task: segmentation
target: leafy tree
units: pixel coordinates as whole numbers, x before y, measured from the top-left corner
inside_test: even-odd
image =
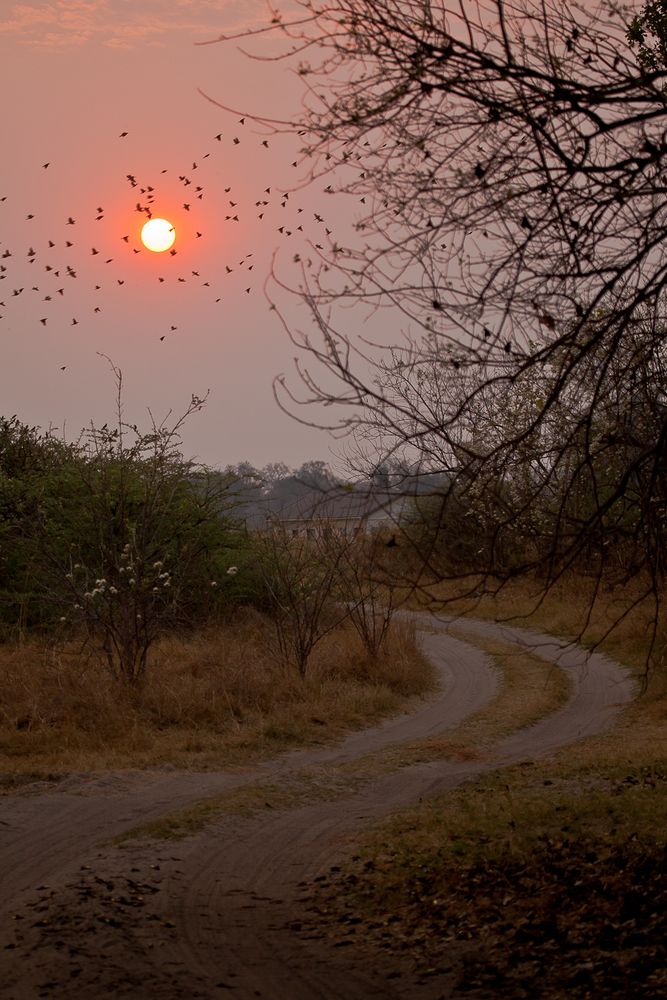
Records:
[[[648,0],[643,6],[641,13],[634,17],[629,27],[627,36],[631,46],[637,46],[639,62],[650,71],[656,71],[667,66],[667,5],[664,0]]]
[[[38,529],[40,511],[56,470],[73,460],[74,450],[49,434],[42,434],[38,428],[27,426],[14,417],[0,419],[0,619],[4,632],[50,622],[55,611],[47,605],[39,589],[40,574],[37,556],[39,546]]]
[[[330,470],[325,462],[321,460],[310,460],[303,463],[295,474],[295,479],[302,485],[307,488],[322,491],[326,491],[337,485],[339,481],[335,475]]]
[[[122,405],[122,374],[112,365],[117,385],[117,418],[115,426],[92,427],[70,448],[16,425],[10,425],[4,465],[16,471],[11,487],[20,500],[3,532],[15,560],[17,551],[43,608],[65,628],[84,628],[114,677],[130,684],[139,683],[146,672],[151,645],[165,630],[202,624],[230,596],[226,572],[243,543],[235,529],[229,479],[187,462],[179,452],[180,430],[189,416],[203,407],[205,401],[195,396],[180,419],[154,423],[146,433],[124,419]],[[29,545],[18,545],[29,518]],[[18,454],[28,455],[21,466],[8,460]],[[11,496],[7,484],[0,481],[0,495]]]
[[[289,477],[292,475],[292,471],[284,462],[269,463],[263,467],[260,474],[262,482],[264,483],[266,488],[270,490],[273,484]]]

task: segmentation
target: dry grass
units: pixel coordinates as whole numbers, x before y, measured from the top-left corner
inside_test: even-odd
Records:
[[[617,996],[625,962],[644,991],[632,995],[652,996],[657,960],[652,949],[657,914],[662,913],[657,898],[637,925],[634,944],[629,944],[629,924],[614,916],[598,886],[613,885],[616,900],[642,892],[633,881],[635,862],[641,856],[665,882],[664,834],[667,823],[667,672],[661,666],[662,649],[658,643],[650,672],[645,675],[652,608],[640,604],[609,633],[609,626],[618,620],[621,601],[612,591],[599,599],[587,621],[586,602],[591,596],[586,581],[571,580],[548,594],[531,617],[523,618],[537,596],[537,588],[506,587],[497,598],[486,597],[467,604],[473,616],[509,619],[571,638],[579,633],[628,666],[645,681],[641,696],[624,711],[612,731],[565,748],[549,760],[502,770],[405,811],[367,836],[354,862],[333,881],[333,894],[347,911],[356,909],[381,930],[381,947],[400,950],[406,941],[419,942],[417,963],[425,967],[443,962],[443,946],[454,966],[460,961],[461,983],[480,985],[491,968],[494,988],[512,995],[572,996],[574,987],[556,974],[557,966],[569,975],[586,958],[582,976],[591,992],[577,995]],[[554,937],[558,911],[567,900],[572,937]],[[621,957],[609,983],[601,970],[610,963],[606,933]],[[465,940],[485,940],[485,950],[465,951]],[[553,963],[554,947],[558,948],[558,964]],[[634,970],[634,959],[646,965]]]
[[[392,829],[391,837],[409,829],[404,846],[407,853],[433,850],[436,841],[440,854],[466,831],[471,843],[490,851],[492,830],[496,835],[494,850],[504,850],[510,832],[516,850],[529,850],[536,836],[563,826],[563,813],[567,811],[580,834],[589,825],[591,830],[605,829],[608,836],[623,839],[639,829],[651,837],[664,833],[664,798],[667,794],[667,672],[658,665],[648,675],[641,695],[625,709],[611,731],[580,742],[529,768],[515,767],[462,788],[405,814]],[[532,617],[522,617],[535,600],[535,591],[514,587],[504,589],[498,598],[484,597],[471,608],[475,616],[509,620],[569,637],[586,626],[585,600],[589,595],[585,582],[574,580],[548,594]],[[650,608],[642,606],[635,608],[600,645],[603,650],[628,666],[637,676],[644,676]],[[591,642],[598,641],[616,619],[619,608],[613,594],[594,608],[584,635]],[[480,639],[470,632],[466,639],[485,648]],[[543,810],[543,823],[537,816]]]
[[[74,643],[45,645],[35,642],[0,647],[3,695],[0,711],[0,772],[6,774],[5,784],[11,786],[22,773],[57,775],[69,771],[172,765],[203,769],[265,756],[291,746],[329,741],[342,733],[402,710],[410,697],[425,692],[433,683],[433,670],[417,648],[414,629],[396,621],[384,652],[375,663],[368,660],[355,632],[344,627],[321,642],[315,653],[306,679],[275,661],[270,651],[268,623],[254,614],[236,625],[192,637],[167,637],[157,644],[145,684],[137,692],[120,687],[105,672],[100,663]]]
[[[529,850],[536,837],[563,826],[563,813],[567,811],[578,832],[605,829],[608,836],[623,839],[639,829],[652,838],[664,834],[667,793],[667,671],[657,668],[649,673],[642,695],[625,709],[612,730],[563,749],[552,758],[527,768],[514,767],[453,792],[398,819],[392,837],[402,828],[406,833],[405,849],[409,853],[435,849],[447,853],[449,844],[467,834],[471,843],[488,853],[495,830],[495,850],[504,850],[510,833],[515,850]],[[498,598],[486,597],[475,603],[474,616],[507,619],[569,637],[586,625],[585,599],[589,596],[586,583],[576,579],[548,594],[532,617],[522,617],[535,600],[535,591],[509,586]],[[600,647],[642,677],[646,661],[650,608],[636,607],[602,642]],[[613,594],[594,608],[584,635],[592,642],[597,641],[617,618],[619,607]],[[485,648],[483,642],[471,632],[466,639]]]
[[[379,775],[424,761],[447,757],[473,759],[485,754],[496,740],[517,729],[531,724],[561,705],[569,693],[570,685],[563,671],[518,648],[496,640],[481,639],[463,629],[450,629],[454,634],[464,639],[472,639],[493,659],[502,679],[500,693],[491,703],[452,731],[414,743],[388,747],[378,752],[316,772],[302,770],[283,779],[280,785],[260,782],[207,800],[133,829],[115,840],[118,844],[137,837],[178,839],[196,832],[211,822],[231,813],[246,815],[259,810],[293,807],[310,802],[350,795],[353,790]]]
[[[571,687],[567,676],[561,669],[518,647],[498,640],[483,638],[464,628],[450,628],[452,634],[478,647],[491,656],[502,678],[501,689],[490,705],[466,720],[453,732],[424,741],[417,747],[407,747],[406,751],[413,754],[415,761],[451,756],[470,759],[487,754],[493,743],[512,732],[531,725],[566,702]]]
[[[464,627],[451,626],[447,631],[479,648],[491,657],[501,679],[498,693],[489,704],[465,720],[456,728],[426,739],[385,749],[340,766],[352,777],[361,776],[370,777],[422,762],[444,758],[472,760],[483,758],[493,751],[493,744],[506,735],[533,724],[562,705],[566,700],[571,689],[570,681],[564,671],[517,646],[498,640],[484,638]]]

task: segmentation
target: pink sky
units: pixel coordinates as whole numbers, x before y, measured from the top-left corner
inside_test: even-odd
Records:
[[[324,237],[323,226],[313,215],[340,218],[340,207],[319,188],[281,198],[279,193],[296,188],[306,169],[290,165],[299,155],[295,139],[264,136],[257,127],[213,106],[197,93],[198,86],[227,105],[288,117],[298,108],[298,84],[286,68],[247,61],[230,45],[195,45],[267,17],[262,0],[3,0],[0,15],[0,57],[4,84],[2,110],[3,159],[0,180],[0,262],[5,268],[0,286],[3,359],[0,369],[0,413],[42,426],[65,427],[69,440],[92,418],[100,423],[113,417],[114,385],[100,353],[109,355],[125,376],[127,418],[144,424],[148,406],[157,418],[183,410],[192,395],[212,391],[206,409],[193,417],[184,434],[184,452],[217,467],[247,459],[257,465],[280,459],[292,465],[341,450],[328,434],[303,428],[279,411],[270,390],[274,375],[291,372],[294,349],[267,304],[263,288],[274,251],[288,274],[293,256]],[[169,217],[177,229],[176,256],[137,252],[143,216],[134,210],[143,184],[155,187],[154,214]]]

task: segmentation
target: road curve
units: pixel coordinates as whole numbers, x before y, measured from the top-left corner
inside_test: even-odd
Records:
[[[274,1000],[306,1000],[402,996],[379,974],[354,961],[349,949],[335,950],[295,933],[290,925],[300,884],[328,868],[345,851],[358,828],[422,797],[443,791],[494,767],[542,755],[610,726],[617,711],[633,697],[633,686],[624,669],[598,653],[591,655],[546,635],[465,619],[465,628],[523,646],[569,673],[572,683],[569,702],[549,717],[502,740],[485,761],[437,761],[407,767],[368,782],[354,794],[249,818],[226,817],[173,849],[158,845],[134,845],[127,851],[100,848],[100,842],[155,817],[212,795],[253,783],[290,779],[301,770],[323,770],[388,746],[445,732],[492,700],[499,682],[489,658],[473,645],[440,632],[422,632],[423,647],[438,668],[442,690],[416,710],[361,733],[352,734],[336,746],[290,753],[244,772],[207,774],[164,773],[79,776],[57,790],[31,797],[13,796],[0,801],[0,848],[3,863],[0,899],[0,984],[0,997],[15,1000],[38,996],[91,998],[100,994],[151,998],[214,997],[229,989],[235,998],[265,997]],[[146,898],[127,898],[128,871],[139,872],[154,900],[150,924],[144,919]],[[86,928],[91,941],[88,955],[71,941]],[[118,884],[126,887],[126,896],[116,896]]]

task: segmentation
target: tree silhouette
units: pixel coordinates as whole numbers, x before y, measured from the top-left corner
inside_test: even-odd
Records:
[[[284,58],[296,60],[305,88],[300,120],[275,126],[300,132],[313,183],[359,207],[355,238],[345,246],[330,241],[294,281],[275,271],[278,288],[295,290],[310,308],[317,333],[299,334],[285,318],[287,331],[302,352],[299,390],[280,378],[275,389],[282,405],[302,419],[348,433],[374,452],[373,462],[399,457],[424,471],[448,471],[439,517],[446,523],[449,504],[473,510],[485,534],[475,570],[496,578],[538,568],[548,585],[573,564],[602,574],[614,567],[658,600],[666,560],[667,459],[666,330],[663,315],[667,262],[663,249],[667,187],[666,14],[664,2],[649,2],[634,13],[604,0],[594,5],[556,0],[474,0],[452,4],[430,0],[309,0],[290,22],[275,14],[271,28],[288,40]],[[318,420],[317,405],[336,405],[334,422]]]

